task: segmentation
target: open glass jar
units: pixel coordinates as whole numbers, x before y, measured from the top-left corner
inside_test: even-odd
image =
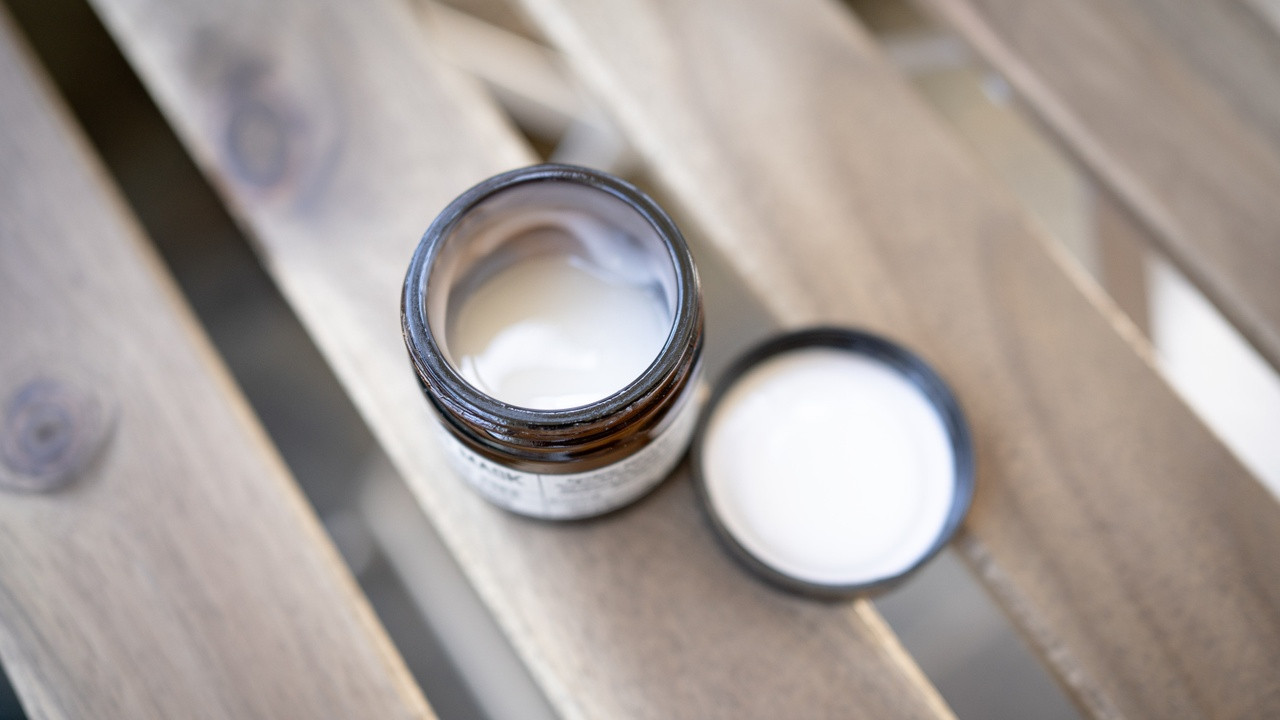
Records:
[[[439,419],[443,448],[456,471],[490,501],[513,512],[548,519],[574,519],[603,514],[638,499],[668,475],[685,451],[698,418],[695,397],[703,340],[703,312],[698,278],[688,247],[671,219],[639,189],[613,176],[583,168],[548,164],[519,169],[485,180],[458,197],[430,225],[410,262],[402,297],[402,326],[408,351],[424,390]]]

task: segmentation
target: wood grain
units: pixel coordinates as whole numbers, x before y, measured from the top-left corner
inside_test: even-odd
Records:
[[[95,0],[94,4],[180,134],[259,244],[263,258],[461,564],[556,707],[567,718],[847,717],[851,710],[870,717],[947,717],[949,713],[868,605],[826,605],[784,596],[748,578],[717,546],[698,514],[684,474],[638,506],[595,522],[551,525],[513,517],[487,504],[447,471],[433,442],[431,419],[405,356],[399,328],[399,290],[411,251],[430,220],[455,194],[487,175],[531,160],[529,152],[472,86],[442,68],[421,41],[407,5],[397,2],[182,2],[154,0]]]
[[[1280,507],[1177,399],[1127,337],[1133,325],[1111,322],[1117,309],[1038,232],[910,89],[844,7],[820,0],[526,0],[525,5],[591,88],[604,100],[671,194],[787,324],[841,321],[888,333],[918,349],[952,381],[975,429],[979,472],[977,498],[959,548],[1088,712],[1097,717],[1272,717],[1280,708]]]
[[[926,0],[928,4],[962,33],[1007,79],[1061,141],[1126,204],[1182,269],[1274,367],[1280,367],[1280,210],[1280,87],[1280,41],[1245,2],[1199,2],[1192,0],[1053,0],[1032,6],[1003,0]]]
[[[28,493],[0,490],[0,654],[31,718],[427,718],[431,713],[314,517],[104,174],[21,48],[6,16],[0,12],[0,279],[0,473],[37,479]]]
[[[1280,3],[1276,0],[1241,0],[1249,5],[1261,18],[1264,22],[1269,24],[1273,31],[1280,35]]]
[[[1150,310],[1151,299],[1148,280],[1147,255],[1151,240],[1145,230],[1109,192],[1096,190],[1093,194],[1093,216],[1100,280],[1109,295],[1144,337],[1151,337]]]

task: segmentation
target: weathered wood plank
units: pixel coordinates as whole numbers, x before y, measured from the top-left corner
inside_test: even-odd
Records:
[[[1109,295],[1145,337],[1150,337],[1150,290],[1147,278],[1147,254],[1150,242],[1149,236],[1109,192],[1094,190],[1093,216],[1100,280]]]
[[[1241,0],[1249,5],[1261,18],[1265,22],[1269,24],[1273,31],[1280,35],[1280,1],[1274,0]]]
[[[131,217],[18,42],[6,15],[0,16],[0,284],[0,653],[31,718],[274,718],[429,717],[429,710],[339,558]],[[58,491],[21,493],[3,487],[9,481],[45,489],[63,478],[71,483]]]
[[[1105,313],[1113,305],[1090,302],[1098,293],[1028,221],[898,76],[846,9],[821,0],[527,0],[524,5],[614,114],[668,189],[774,309],[790,324],[824,321],[854,323],[892,334],[920,349],[954,383],[976,429],[979,475],[976,503],[959,548],[1038,646],[1083,707],[1096,716],[1171,717],[1269,717],[1280,712],[1280,508],[1163,383]]]
[[[1071,151],[1125,203],[1185,272],[1273,366],[1280,367],[1280,216],[1280,93],[1280,45],[1271,29],[1244,2],[1198,2],[1194,0],[1056,0],[1030,5],[1002,0],[926,0],[928,4],[955,27],[1009,80],[1026,102]]]
[[[852,708],[873,717],[936,717],[950,714],[867,605],[831,606],[783,596],[745,576],[719,549],[698,515],[690,485],[682,476],[633,509],[596,521],[567,525],[531,522],[505,514],[484,502],[447,472],[435,447],[428,412],[404,355],[398,316],[399,290],[410,253],[432,216],[455,194],[488,174],[531,160],[489,103],[435,61],[421,41],[407,5],[389,0],[364,4],[95,0],[94,4],[184,139],[261,247],[262,256],[466,571],[555,705],[565,717],[845,717]]]

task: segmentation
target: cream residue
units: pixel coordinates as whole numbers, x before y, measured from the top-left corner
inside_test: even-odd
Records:
[[[652,285],[638,285],[629,279],[607,271],[573,254],[553,254],[528,257],[492,275],[466,298],[450,326],[449,349],[463,378],[486,394],[516,406],[538,409],[562,409],[586,405],[615,393],[640,376],[657,357],[670,331],[671,315]]]
[[[830,585],[855,585],[889,577],[909,569],[933,544],[944,527],[954,495],[954,458],[949,434],[936,409],[915,385],[894,369],[862,355],[836,349],[818,348],[785,352],[748,371],[718,403],[704,440],[702,470],[712,507],[729,531],[749,552],[769,566],[798,579]]]

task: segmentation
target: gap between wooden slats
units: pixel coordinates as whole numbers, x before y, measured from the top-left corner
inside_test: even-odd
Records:
[[[31,718],[429,717],[431,713],[312,514],[122,203],[0,11],[0,294],[0,439],[3,482],[24,477],[44,492],[17,492],[0,486],[0,653]]]
[[[1001,0],[929,0],[924,3],[960,32],[1011,84],[1064,145],[1129,207],[1176,263],[1274,367],[1280,367],[1280,259],[1280,207],[1273,199],[1280,195],[1280,42],[1245,2],[1202,3],[1178,0],[1126,0],[1122,2],[1048,2],[1034,9]]]
[[[700,518],[683,472],[638,507],[600,521],[570,525],[535,524],[504,514],[479,499],[445,470],[431,439],[431,421],[405,358],[398,327],[399,286],[411,249],[433,215],[455,194],[486,175],[532,158],[490,105],[465,82],[442,69],[422,46],[406,8],[396,3],[328,4],[164,3],[137,0],[98,0],[95,6],[187,144],[257,242],[263,258],[445,539],[561,713],[568,717],[845,716],[851,707],[881,717],[948,717],[949,712],[888,635],[869,605],[826,605],[781,595],[746,576],[717,547]]]
[[[976,426],[980,472],[978,496],[961,549],[1048,660],[1085,710],[1096,716],[1256,716],[1276,713],[1280,681],[1270,670],[1280,664],[1280,559],[1280,508],[1162,382],[1111,302],[1029,223],[922,105],[844,9],[827,2],[605,2],[582,0],[525,0],[526,7],[615,117],[672,195],[786,322],[840,321],[885,331],[922,350],[956,386]]]

